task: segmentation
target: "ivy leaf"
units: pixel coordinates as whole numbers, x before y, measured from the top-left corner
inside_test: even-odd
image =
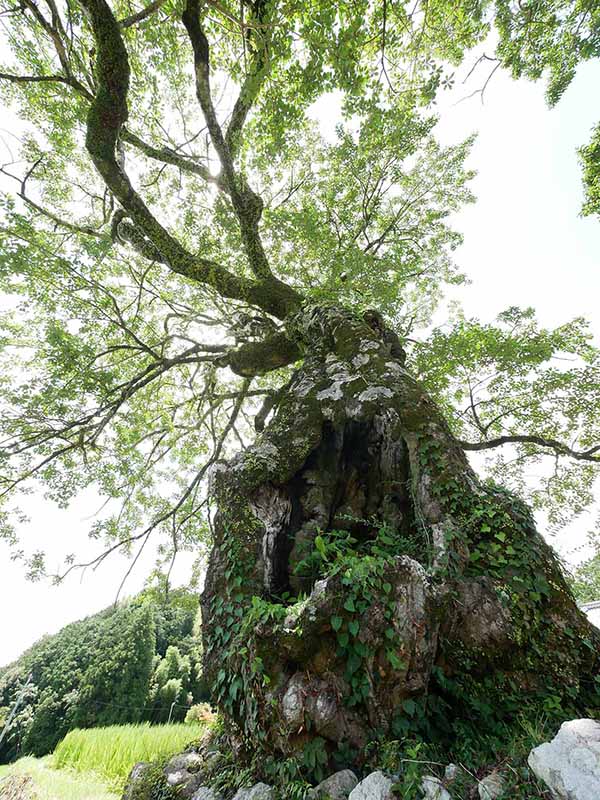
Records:
[[[395,651],[389,649],[386,651],[386,655],[389,662],[395,670],[400,670],[405,669],[406,665],[398,656]]]
[[[414,700],[408,699],[403,702],[402,707],[407,714],[412,717],[415,713],[417,709],[417,705]]]

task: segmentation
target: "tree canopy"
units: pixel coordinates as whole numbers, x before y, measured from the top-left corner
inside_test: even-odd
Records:
[[[537,79],[548,75],[548,100],[557,103],[580,62],[599,55],[600,13],[593,0],[535,0],[526,3],[432,0],[408,4],[368,0],[157,0],[140,9],[123,0],[1,0],[4,44],[0,91],[20,122],[7,146],[1,216],[0,286],[7,309],[0,334],[3,407],[1,424],[2,533],[35,576],[44,571],[43,554],[21,552],[13,521],[19,498],[41,480],[49,497],[64,505],[82,488],[93,485],[107,502],[90,533],[103,542],[97,561],[116,548],[139,554],[155,530],[162,535],[160,557],[166,570],[181,549],[195,548],[210,536],[206,486],[211,468],[259,431],[302,354],[290,333],[294,313],[304,304],[338,304],[360,310],[376,308],[398,333],[410,364],[444,410],[464,449],[489,453],[493,475],[531,493],[523,478],[526,463],[549,463],[532,497],[558,527],[589,504],[600,453],[598,406],[600,360],[585,320],[577,319],[550,330],[540,328],[531,309],[508,308],[496,321],[481,322],[456,315],[450,326],[430,330],[445,287],[465,280],[452,255],[461,240],[449,217],[472,199],[466,162],[472,140],[444,148],[435,138],[435,99],[453,84],[455,69],[469,61]],[[598,213],[598,129],[582,154],[586,190],[585,213]],[[335,137],[324,136],[314,112],[315,102],[329,103],[337,120]],[[495,55],[481,54],[491,41]],[[64,571],[78,564],[72,554]]]

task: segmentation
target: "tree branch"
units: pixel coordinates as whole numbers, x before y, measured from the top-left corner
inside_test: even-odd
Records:
[[[148,157],[177,167],[186,172],[198,175],[206,181],[215,185],[224,191],[228,191],[228,187],[225,184],[221,176],[212,175],[206,166],[200,163],[190,156],[183,155],[170,148],[166,147],[157,148],[145,142],[138,136],[124,126],[121,130],[121,139],[135,147]]]
[[[258,225],[262,214],[263,206],[262,200],[249,186],[243,176],[236,174],[231,149],[222,132],[212,100],[210,84],[210,70],[209,43],[200,23],[200,9],[199,0],[187,0],[182,17],[193,51],[196,83],[196,94],[207,124],[212,143],[221,162],[225,182],[228,187],[234,209],[239,222],[241,237],[251,269],[259,280],[279,293],[287,292],[293,305],[298,308],[300,296],[290,287],[278,280],[272,273],[260,238]],[[239,125],[246,116],[238,108]]]
[[[0,72],[0,78],[15,83],[37,83],[48,82],[61,83],[75,89],[79,93],[89,100],[93,100],[93,95],[88,91],[84,85],[71,75],[67,77],[59,74],[32,76],[26,76]]]
[[[121,28],[128,28],[146,19],[160,9],[164,4],[166,0],[153,0],[148,6],[140,11],[118,21]]]
[[[298,360],[301,356],[301,352],[297,345],[283,333],[278,333],[264,340],[255,342],[248,342],[218,358],[214,362],[216,367],[228,367],[235,373],[243,377],[250,377],[263,374],[286,366]]]
[[[259,1],[256,5],[256,20],[259,24],[258,28],[263,34],[257,38],[257,31],[252,32],[252,27],[248,28],[247,40],[252,48],[253,57],[249,69],[240,89],[238,97],[235,103],[227,130],[225,140],[227,146],[233,158],[239,149],[241,141],[241,133],[247,117],[260,91],[269,72],[269,48],[268,29],[264,24],[269,3]],[[244,29],[243,36],[247,35]]]
[[[115,152],[120,134],[128,116],[127,99],[130,72],[128,55],[121,36],[119,25],[105,0],[80,0],[88,14],[96,43],[96,67],[98,87],[87,117],[86,146],[94,164],[107,185],[140,230],[149,240],[172,270],[196,281],[210,285],[225,297],[244,300],[257,305],[269,313],[281,317],[298,307],[300,299],[296,292],[284,284],[272,285],[272,280],[266,285],[238,277],[212,260],[193,256],[159,223],[134,189],[127,175],[117,161]]]
[[[124,546],[143,539],[142,548],[151,534],[157,527],[170,519],[174,520],[177,513],[205,477],[208,471],[219,459],[227,437],[233,428],[240,412],[244,401],[247,397],[250,381],[245,381],[241,390],[237,395],[231,414],[216,443],[212,454],[196,474],[177,501],[169,510],[152,521],[141,533],[132,535],[116,543],[88,562],[71,565],[63,574],[57,577],[57,582],[61,582],[71,572],[76,569],[80,569],[92,566],[95,569],[114,551]],[[126,576],[128,576],[139,556],[139,551]],[[121,592],[124,580],[119,588]]]
[[[577,460],[582,460],[591,462],[600,463],[600,455],[594,455],[600,452],[600,444],[584,451],[577,451],[554,439],[547,439],[543,437],[535,435],[516,435],[506,435],[479,442],[470,442],[459,440],[459,444],[464,450],[475,451],[480,451],[497,447],[507,444],[532,444],[551,449],[560,455],[565,455]]]
[[[76,224],[65,219],[44,208],[27,196],[26,191],[26,184],[35,169],[42,159],[40,158],[29,170],[23,179],[21,179],[9,172],[4,167],[0,167],[0,173],[16,181],[20,184],[20,190],[17,194],[26,204],[41,215],[54,222],[56,226],[63,227],[71,232],[92,236],[103,239],[105,235],[100,231],[90,226]]]

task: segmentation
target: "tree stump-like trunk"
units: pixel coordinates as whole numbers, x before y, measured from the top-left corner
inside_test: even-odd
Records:
[[[365,743],[380,735],[397,737],[416,727],[432,735],[451,735],[455,725],[470,722],[483,728],[524,708],[551,704],[580,709],[599,706],[595,680],[599,662],[600,634],[576,607],[553,552],[536,531],[528,509],[507,491],[480,483],[435,405],[405,368],[401,345],[372,311],[360,317],[336,308],[316,308],[295,317],[293,335],[305,354],[271,421],[256,443],[214,474],[212,491],[217,507],[214,542],[202,602],[206,678],[224,715],[240,738],[273,753],[294,754],[315,743],[330,755],[343,748],[359,759]]]

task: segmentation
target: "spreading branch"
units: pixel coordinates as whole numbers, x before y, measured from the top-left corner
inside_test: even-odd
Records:
[[[505,435],[491,439],[478,442],[459,441],[460,446],[465,450],[474,451],[480,451],[495,448],[507,444],[530,444],[553,450],[558,455],[565,455],[578,460],[600,463],[600,455],[596,455],[600,450],[600,445],[595,446],[583,451],[577,451],[566,445],[554,439],[550,439],[535,435],[520,435]]]
[[[121,28],[127,28],[143,21],[156,12],[164,5],[165,0],[155,0],[143,9],[127,17],[120,20],[119,24]]]
[[[187,0],[185,9],[182,15],[182,21],[187,32],[193,50],[197,97],[207,125],[211,140],[222,166],[224,181],[228,188],[240,228],[241,237],[249,264],[253,272],[260,282],[270,287],[278,293],[286,290],[294,307],[298,306],[300,298],[295,291],[278,280],[271,271],[262,243],[259,232],[259,223],[263,208],[263,201],[251,188],[244,177],[236,172],[230,142],[225,138],[217,117],[211,94],[210,75],[210,50],[208,40],[201,26],[199,0]],[[247,100],[243,100],[236,113],[236,120],[232,135],[236,130],[240,131],[246,114],[241,109],[246,106]]]
[[[118,23],[105,0],[80,0],[88,14],[96,43],[96,70],[98,87],[87,117],[86,146],[94,164],[110,190],[149,242],[160,254],[165,263],[174,271],[196,281],[210,285],[224,297],[243,300],[257,305],[269,313],[282,317],[299,304],[299,296],[288,286],[279,282],[255,282],[237,276],[212,260],[192,255],[158,221],[135,190],[123,168],[117,161],[116,152],[119,136],[128,116],[127,99],[130,72],[128,56]]]
[[[267,10],[269,6],[266,2],[256,2],[255,7],[255,25],[249,25],[243,32],[251,53],[250,63],[232,112],[225,138],[225,142],[232,156],[235,156],[240,147],[242,131],[248,115],[270,71],[269,28],[266,24]]]

